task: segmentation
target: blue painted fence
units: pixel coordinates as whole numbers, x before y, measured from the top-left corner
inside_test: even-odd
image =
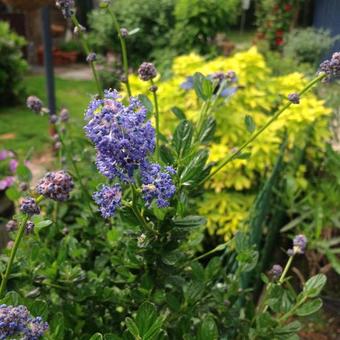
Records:
[[[330,30],[333,36],[340,35],[340,0],[315,0],[314,22],[314,26],[318,28],[322,28]],[[335,44],[329,54],[330,54],[336,51],[340,51],[340,38]]]

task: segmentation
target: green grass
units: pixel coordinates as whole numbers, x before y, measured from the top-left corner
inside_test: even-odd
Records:
[[[50,142],[48,122],[48,116],[41,117],[31,112],[24,105],[12,107],[0,108],[0,149],[4,148],[14,150],[19,156],[23,157],[29,152],[36,154],[42,153],[48,146]],[[83,113],[91,96],[95,91],[95,87],[92,81],[85,81],[67,80],[56,78],[56,89],[57,105],[58,109],[65,106],[69,109],[71,117],[70,124],[70,129],[81,131]],[[46,105],[45,81],[43,76],[29,76],[24,81],[29,95],[35,95],[42,99]],[[9,138],[3,138],[3,135],[8,135]]]

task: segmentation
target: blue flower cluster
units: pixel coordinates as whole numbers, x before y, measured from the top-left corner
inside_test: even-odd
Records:
[[[111,187],[104,185],[103,184],[101,188],[98,192],[94,193],[93,197],[96,203],[99,205],[101,213],[104,218],[108,218],[114,215],[116,209],[120,207],[121,203],[122,196],[122,192],[121,188],[119,184],[116,184]]]
[[[89,121],[85,128],[86,133],[88,137],[95,145],[97,152],[97,165],[98,169],[102,174],[110,179],[117,177],[126,182],[133,182],[133,174],[135,169],[139,168],[149,154],[153,153],[155,146],[155,132],[150,121],[146,121],[147,110],[137,98],[131,98],[128,107],[119,101],[119,94],[115,91],[106,91],[104,99],[100,100],[96,99],[91,102],[86,112],[86,116]]]
[[[174,173],[173,169],[162,172],[159,164],[149,164],[148,158],[152,155],[155,149],[155,131],[147,117],[147,110],[137,98],[131,97],[128,104],[124,105],[118,92],[114,90],[105,91],[103,99],[96,98],[91,101],[85,113],[86,124],[85,129],[88,138],[94,143],[97,153],[96,164],[99,172],[111,180],[118,179],[126,183],[135,183],[136,170],[139,170],[142,178],[144,198],[148,205],[155,198],[159,207],[168,206],[167,201],[173,196],[175,189],[170,175]],[[119,184],[111,187],[104,186],[94,194],[95,202],[99,204],[102,215],[107,218],[113,215],[120,205],[122,193]],[[150,190],[154,186],[156,190]]]
[[[41,317],[32,317],[28,310],[25,306],[8,306],[4,304],[0,306],[0,340],[3,339],[11,338],[20,336],[20,339],[25,340],[36,340],[42,337],[48,329],[48,324],[43,321]]]
[[[169,200],[172,198],[176,191],[176,187],[173,183],[171,176],[175,174],[175,170],[171,167],[166,167],[163,173],[159,164],[149,164],[141,169],[142,187],[143,197],[147,205],[149,207],[154,199],[155,199],[159,208],[164,208],[169,206]]]

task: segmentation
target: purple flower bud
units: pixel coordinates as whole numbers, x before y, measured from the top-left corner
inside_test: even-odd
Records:
[[[69,120],[70,114],[69,116],[69,111],[65,108],[63,108],[60,113],[60,119],[62,122],[66,122]]]
[[[125,28],[121,28],[120,31],[122,37],[124,38],[128,37],[129,33],[129,31]]]
[[[97,56],[96,53],[92,52],[87,56],[86,61],[89,63],[95,62],[97,60]]]
[[[60,142],[56,142],[54,145],[55,150],[59,150],[62,146],[62,143]]]
[[[270,271],[270,273],[272,276],[274,280],[275,280],[279,279],[283,271],[283,269],[280,265],[276,264],[275,264]]]
[[[42,102],[38,97],[34,96],[29,96],[27,99],[26,103],[28,108],[34,112],[37,113],[41,113],[43,107],[43,103]]]
[[[54,114],[52,115],[51,115],[49,120],[51,124],[56,124],[58,121],[58,116]]]
[[[0,161],[1,161],[5,160],[8,156],[8,151],[6,150],[1,150],[0,153]]]
[[[299,104],[300,102],[300,97],[298,93],[292,93],[288,95],[288,99],[291,103],[295,104]]]
[[[62,171],[52,172],[48,173],[41,179],[36,187],[36,191],[41,195],[47,198],[57,201],[65,201],[69,199],[70,193],[74,187],[73,181],[70,175],[66,171],[60,170]]]
[[[86,32],[86,28],[81,25],[77,26],[75,26],[74,29],[74,34],[78,36],[81,35],[81,34]]]
[[[226,77],[228,81],[233,83],[236,82],[237,82],[237,78],[236,74],[233,70],[229,70],[228,72],[227,70]]]
[[[56,5],[60,10],[61,8],[62,13],[65,18],[70,18],[74,13],[74,0],[56,0]]]
[[[28,221],[26,224],[25,229],[25,233],[27,234],[31,234],[33,232],[35,225],[32,221]]]
[[[307,246],[307,237],[301,234],[296,236],[295,236],[293,240],[293,250],[294,254],[304,254],[306,246]]]
[[[36,202],[34,198],[30,197],[25,197],[27,198],[24,198],[20,206],[20,211],[30,216],[40,214],[40,209]]]
[[[330,80],[333,76],[336,77],[340,75],[340,52],[335,52],[332,56],[331,60],[326,60],[320,64],[319,71],[319,73],[325,73],[326,75],[325,81],[330,81]]]
[[[15,231],[17,229],[17,225],[18,226],[16,221],[15,220],[11,220],[7,222],[6,226],[6,230],[9,232]]]
[[[157,71],[154,65],[154,64],[146,62],[145,62],[143,63],[142,63],[138,70],[138,74],[140,79],[144,81],[148,81],[154,79],[157,75]]]
[[[19,163],[16,159],[11,159],[9,163],[9,169],[11,173],[15,173]]]
[[[157,92],[158,88],[158,86],[156,85],[152,85],[149,89],[150,92]]]

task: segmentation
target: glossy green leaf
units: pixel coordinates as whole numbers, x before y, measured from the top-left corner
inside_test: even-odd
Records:
[[[171,110],[179,120],[185,120],[187,119],[185,115],[184,111],[177,107],[172,107]]]
[[[146,95],[140,94],[138,97],[138,98],[148,111],[149,113],[153,112],[153,105],[151,101]]]
[[[256,127],[256,125],[253,119],[250,115],[246,115],[245,118],[245,124],[248,131],[248,132],[253,133],[255,131]]]
[[[312,314],[316,312],[321,308],[323,304],[321,299],[319,298],[317,299],[311,300],[306,302],[300,307],[297,309],[296,314],[299,316],[306,316]]]
[[[173,221],[175,227],[182,228],[192,228],[201,226],[205,224],[206,223],[206,219],[204,217],[200,216],[192,215],[187,216],[182,218],[175,218]]]
[[[197,340],[217,340],[218,338],[218,331],[217,326],[212,316],[208,315],[210,316],[205,317],[205,318],[200,326],[197,336]]]
[[[92,340],[102,340],[104,339],[102,334],[98,333],[96,333],[89,339]]]
[[[32,178],[32,174],[29,168],[23,164],[19,164],[16,170],[16,174],[18,177],[20,181],[25,182],[30,182]]]
[[[136,324],[133,319],[132,319],[128,317],[125,320],[126,325],[130,333],[136,338],[140,339],[139,330]]]
[[[309,279],[305,284],[303,290],[302,295],[310,297],[314,297],[318,296],[325,285],[327,280],[326,276],[323,274],[317,274]]]
[[[193,133],[194,130],[191,122],[184,120],[182,120],[177,127],[174,133],[173,140],[173,144],[177,153],[180,159],[189,149],[190,149],[192,141]]]
[[[202,74],[200,73],[195,73],[193,77],[194,83],[194,88],[197,96],[204,101],[206,101],[212,97],[213,93],[213,85],[210,79],[209,79]]]

